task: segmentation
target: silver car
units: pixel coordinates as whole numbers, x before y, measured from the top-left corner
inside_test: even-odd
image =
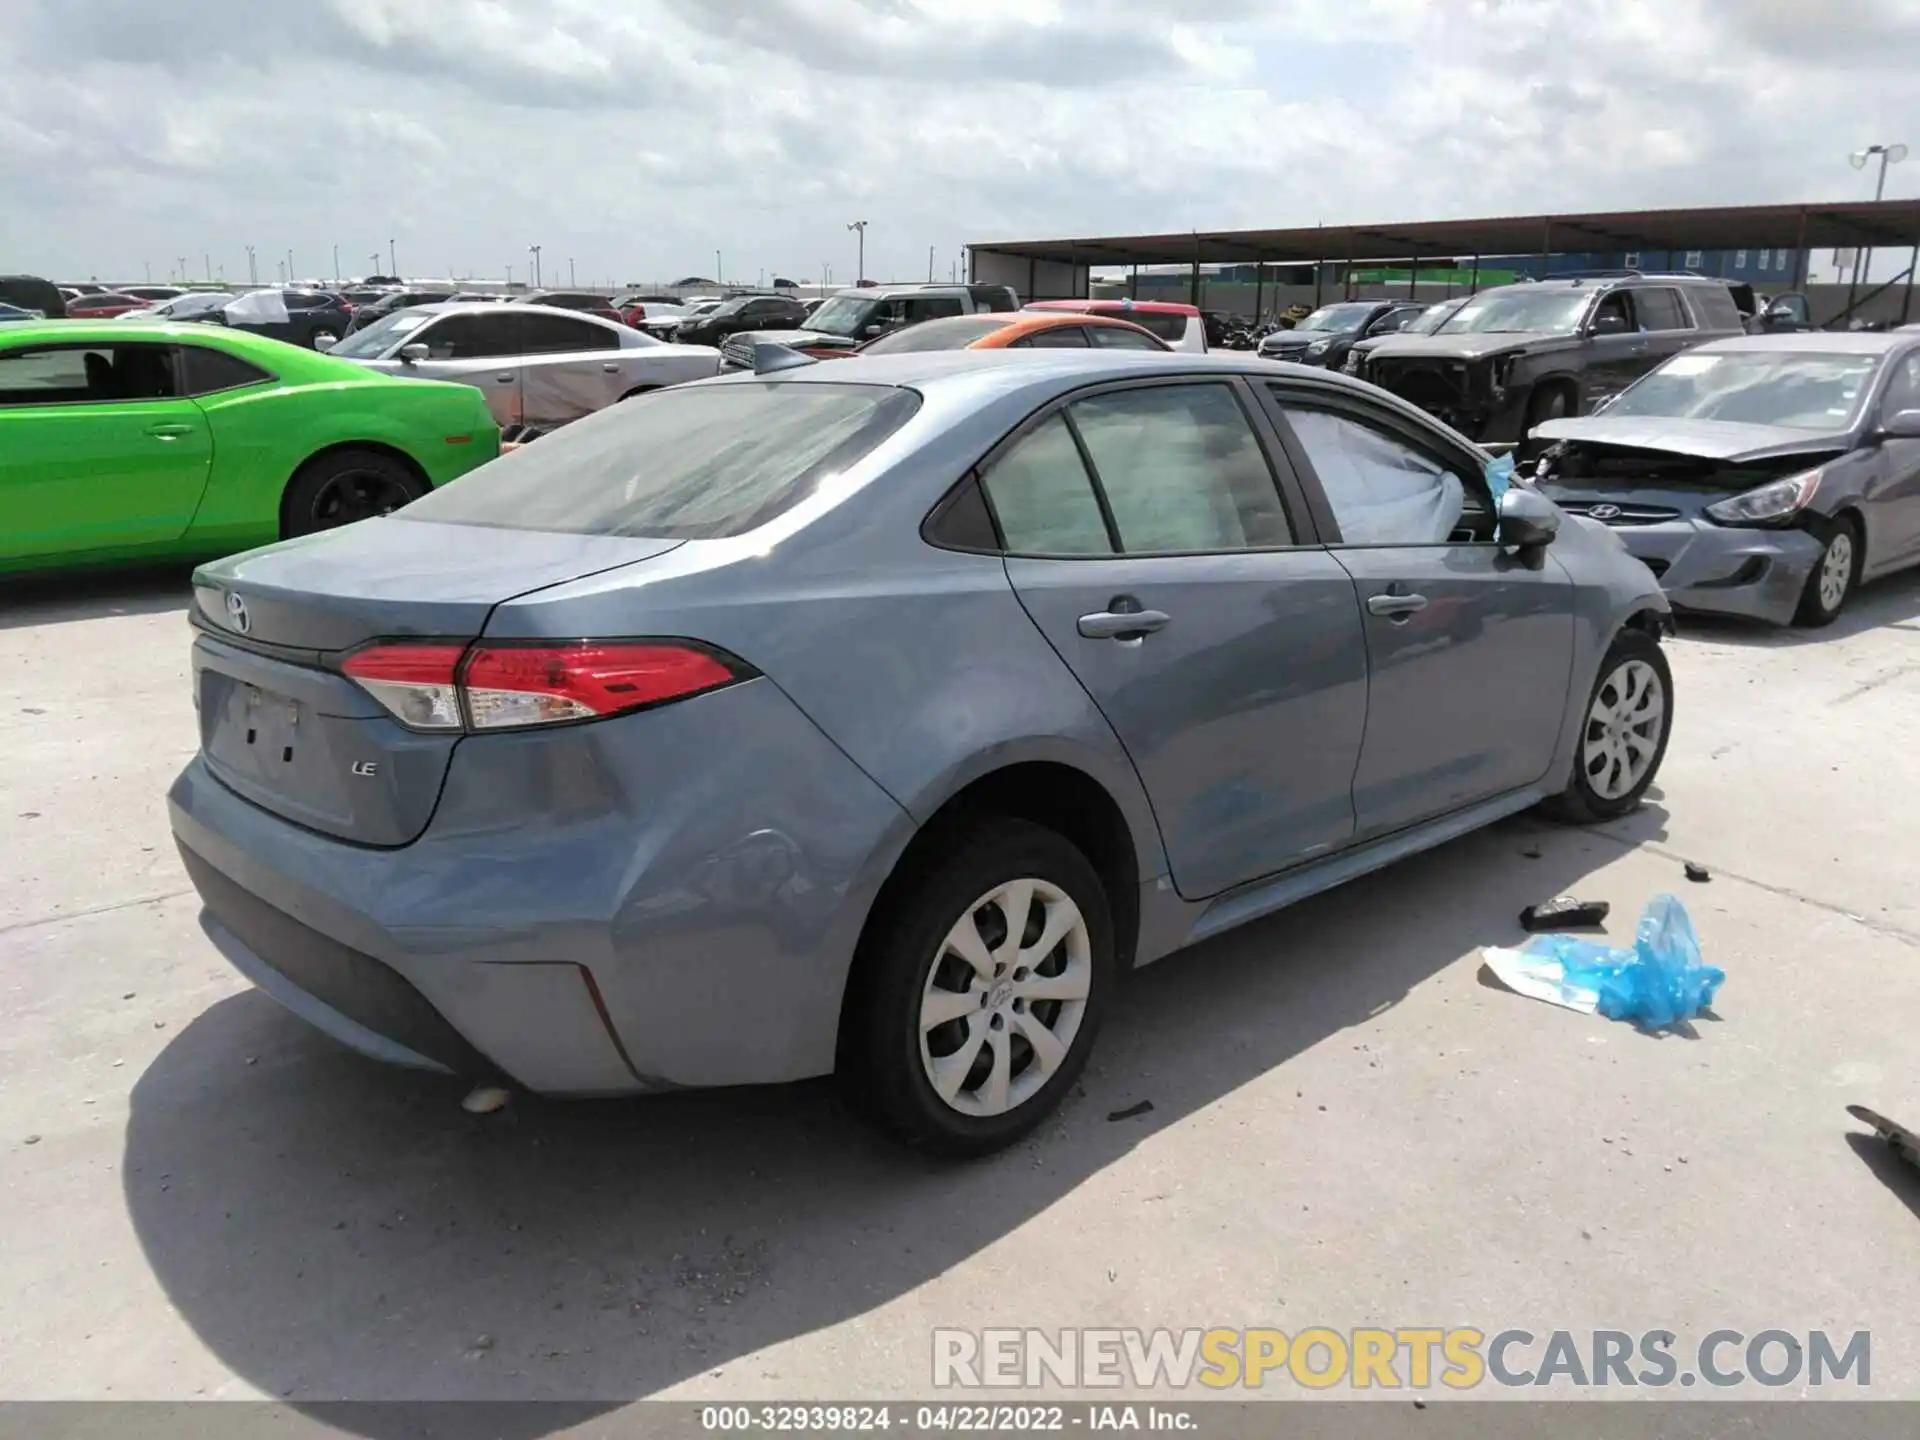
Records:
[[[200,748],[170,791],[170,818],[212,942],[243,973],[315,1026],[372,1056],[565,1094],[619,1094],[838,1075],[899,1136],[947,1154],[989,1151],[1031,1128],[1074,1087],[1121,973],[1538,803],[1585,821],[1624,816],[1654,781],[1674,715],[1661,590],[1608,532],[1521,488],[1495,498],[1485,454],[1404,402],[1333,374],[1239,357],[1076,349],[915,353],[815,364],[767,345],[758,372],[673,388],[589,417],[382,518],[220,561],[196,572],[193,656]]]
[[[1920,563],[1920,334],[1777,333],[1709,343],[1670,359],[1593,416],[1542,423],[1532,436],[1554,442],[1541,458],[1536,484],[1563,508],[1603,522],[1659,577],[1674,605],[1685,609],[1816,626],[1834,621],[1860,583]]]
[[[464,383],[481,389],[498,424],[552,429],[640,393],[715,375],[721,362],[717,348],[665,343],[631,328],[574,311],[530,304],[505,306],[486,302],[443,302],[399,310],[331,347],[330,354],[390,373]]]

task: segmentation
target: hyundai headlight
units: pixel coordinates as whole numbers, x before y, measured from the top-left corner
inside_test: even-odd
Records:
[[[1705,513],[1712,521],[1727,525],[1771,525],[1786,521],[1807,505],[1816,493],[1823,472],[1817,468],[1801,474],[1774,481],[1705,507]]]

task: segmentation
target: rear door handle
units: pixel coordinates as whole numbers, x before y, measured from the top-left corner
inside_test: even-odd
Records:
[[[1391,618],[1404,618],[1425,609],[1429,602],[1425,596],[1414,594],[1401,595],[1393,594],[1380,594],[1368,598],[1367,609],[1372,615]]]
[[[196,428],[189,424],[176,422],[152,424],[145,433],[156,438],[168,441],[193,434]]]
[[[604,373],[613,374],[619,373],[619,365],[612,363],[604,363],[601,367]]]
[[[1101,611],[1081,616],[1077,623],[1078,632],[1085,638],[1127,640],[1140,638],[1168,626],[1171,616],[1151,609],[1129,612]]]
[[[500,374],[496,376],[496,383],[505,384],[509,384],[514,383],[515,376],[509,373],[507,374]]]

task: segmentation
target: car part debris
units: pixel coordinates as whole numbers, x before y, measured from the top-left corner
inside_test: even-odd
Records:
[[[1849,1114],[1874,1129],[1901,1158],[1916,1166],[1920,1166],[1920,1136],[1889,1119],[1863,1106],[1850,1104],[1846,1108]]]
[[[1529,905],[1520,912],[1520,923],[1530,934],[1600,926],[1610,914],[1610,903],[1603,901],[1582,901],[1570,896],[1562,896],[1543,904]]]
[[[1686,877],[1690,882],[1699,883],[1705,883],[1711,880],[1711,873],[1707,867],[1696,862],[1688,861],[1684,863],[1684,872]]]
[[[1138,1117],[1152,1111],[1154,1107],[1151,1101],[1144,1100],[1132,1106],[1110,1113],[1108,1117],[1110,1122],[1116,1122]]]
[[[1659,895],[1645,907],[1637,926],[1633,949],[1625,950],[1561,935],[1540,936],[1520,951],[1483,946],[1483,959],[1496,978],[1514,992],[1583,1013],[1629,1021],[1649,1030],[1669,1027],[1688,1019],[1712,1004],[1725,972],[1702,962],[1698,942],[1685,906],[1673,895]]]

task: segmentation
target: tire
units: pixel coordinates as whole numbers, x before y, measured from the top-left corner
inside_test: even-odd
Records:
[[[428,487],[404,462],[379,451],[352,447],[329,451],[304,464],[288,484],[282,500],[282,533],[287,539],[388,513],[425,494]]]
[[[1084,855],[1058,833],[1024,821],[992,817],[965,823],[890,887],[864,934],[850,980],[839,1072],[849,1096],[895,1137],[915,1148],[954,1159],[981,1156],[1009,1145],[1039,1124],[1070,1091],[1084,1068],[1115,981],[1114,943],[1109,901],[1099,877]],[[1024,890],[1030,897],[1024,934],[1033,945],[1050,925],[1064,926],[1063,937],[1044,955],[1005,948],[1009,911]],[[951,942],[965,933],[978,942],[982,968],[969,964]],[[1061,992],[1053,998],[1028,999],[1040,988]],[[938,1072],[951,1087],[946,1099],[934,1082]],[[1055,1043],[1040,1049],[1031,1042],[1042,1032]]]
[[[1560,818],[1579,824],[1614,820],[1636,809],[1658,773],[1671,732],[1674,709],[1671,672],[1664,653],[1653,637],[1629,628],[1619,633],[1600,665],[1584,711],[1570,784],[1546,807]],[[1619,725],[1596,714],[1603,707],[1612,712],[1649,679],[1658,684],[1652,701],[1633,705],[1633,714],[1645,711],[1650,704],[1658,704],[1657,733],[1651,733],[1648,722]],[[1635,735],[1652,746],[1650,759],[1628,736]],[[1630,766],[1642,763],[1645,770],[1634,770]],[[1601,743],[1611,737],[1616,744]]]
[[[1792,623],[1803,627],[1818,628],[1832,624],[1848,604],[1858,584],[1863,548],[1860,527],[1849,515],[1834,520],[1819,559],[1807,579]]]
[[[1536,425],[1552,420],[1567,417],[1573,412],[1573,402],[1567,386],[1559,382],[1550,382],[1536,389],[1529,400],[1526,427],[1529,434]]]

